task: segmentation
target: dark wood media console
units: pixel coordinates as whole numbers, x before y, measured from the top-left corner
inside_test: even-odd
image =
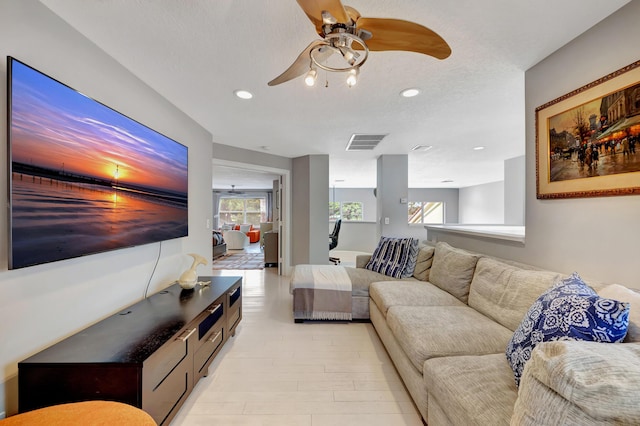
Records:
[[[89,400],[108,400],[124,402],[142,409],[149,413],[158,424],[169,424],[200,378],[207,375],[209,366],[226,341],[235,334],[235,330],[242,317],[242,277],[199,277],[200,281],[212,281],[207,287],[198,285],[192,290],[184,290],[175,284],[75,334],[19,363],[19,411],[24,412],[61,403]]]

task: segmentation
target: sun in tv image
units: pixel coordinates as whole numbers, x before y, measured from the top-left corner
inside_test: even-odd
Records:
[[[14,59],[9,57],[9,132],[11,203],[9,265],[11,269],[176,238],[188,235],[188,151],[187,147],[133,120]]]

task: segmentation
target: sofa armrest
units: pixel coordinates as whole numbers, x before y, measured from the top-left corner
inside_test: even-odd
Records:
[[[640,416],[640,343],[612,344],[578,341],[557,341],[538,344],[532,353],[532,357],[525,366],[511,424],[523,425],[542,424],[589,424],[595,422],[630,424],[636,422]]]
[[[356,256],[356,268],[364,268],[371,258],[372,254],[362,254]]]

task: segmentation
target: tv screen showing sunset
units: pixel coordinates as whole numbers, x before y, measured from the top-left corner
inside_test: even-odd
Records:
[[[17,268],[111,250],[186,236],[188,232],[188,148],[10,57],[10,100],[9,123],[11,202],[10,268]]]

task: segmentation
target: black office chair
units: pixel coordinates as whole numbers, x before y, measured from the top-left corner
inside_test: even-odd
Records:
[[[335,223],[334,228],[331,234],[329,234],[329,250],[336,248],[338,244],[338,238],[340,230],[341,224],[341,219],[337,219]],[[336,265],[340,263],[340,258],[330,256],[328,260]]]

